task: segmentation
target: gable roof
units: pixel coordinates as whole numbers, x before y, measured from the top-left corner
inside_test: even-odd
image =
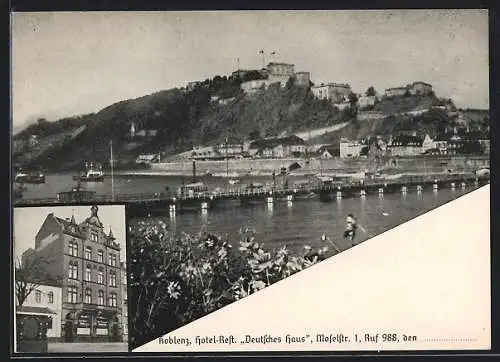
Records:
[[[422,138],[417,136],[405,135],[398,135],[392,139],[391,146],[393,146],[396,144],[403,146],[413,145],[419,147],[421,147],[423,142]]]
[[[325,146],[321,146],[316,152],[317,155],[321,155],[326,151],[327,151],[331,154],[339,153],[340,151],[340,146],[330,145],[323,145]]]
[[[52,213],[48,215],[51,216],[60,224],[62,228],[64,233],[69,233],[76,236],[81,237],[83,236],[82,230],[80,226],[75,221],[74,216],[69,220],[65,219],[55,216]]]
[[[411,86],[413,86],[417,84],[420,84],[432,87],[432,85],[428,83],[421,81],[415,81],[417,82],[413,82]]]

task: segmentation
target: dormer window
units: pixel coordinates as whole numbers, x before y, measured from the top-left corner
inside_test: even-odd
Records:
[[[90,240],[96,242],[98,242],[98,233],[94,231],[91,231],[90,234]]]

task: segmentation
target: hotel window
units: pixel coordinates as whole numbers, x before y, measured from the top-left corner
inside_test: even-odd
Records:
[[[69,255],[77,257],[78,255],[78,245],[76,241],[70,241],[69,244]]]
[[[70,303],[77,303],[77,288],[72,286],[69,286],[67,290],[67,302]]]
[[[85,275],[85,280],[90,282],[91,280],[92,282],[92,275],[91,266],[90,264],[86,266]]]
[[[104,273],[102,269],[102,268],[98,270],[97,279],[97,283],[100,284],[104,284]]]
[[[36,290],[35,293],[35,299],[36,303],[41,303],[41,292],[40,290]]]
[[[110,295],[108,301],[108,305],[112,307],[116,307],[117,305],[117,297],[116,293],[110,293]]]
[[[98,233],[94,231],[91,231],[90,234],[90,240],[96,242],[98,242]]]
[[[85,249],[85,259],[91,260],[92,258],[92,248],[88,246]]]
[[[78,279],[78,264],[79,263],[70,261],[69,268],[69,276],[68,274],[69,279]]]
[[[103,290],[99,290],[98,293],[98,305],[104,305],[104,292]]]
[[[109,286],[114,287],[116,287],[116,272],[112,272],[114,271],[110,272],[109,279]]]
[[[108,256],[108,264],[112,266],[116,266],[117,261],[116,254],[112,253],[111,252]]]
[[[97,256],[97,260],[99,263],[103,263],[104,262],[103,259],[104,259],[103,254],[103,250],[98,250]]]
[[[53,292],[49,292],[48,295],[48,302],[49,304],[53,304],[54,302],[54,296]]]
[[[92,304],[92,290],[89,288],[88,287],[85,291],[85,303],[90,304]]]

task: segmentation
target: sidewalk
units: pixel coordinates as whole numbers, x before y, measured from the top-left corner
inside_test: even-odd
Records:
[[[48,342],[48,353],[88,353],[111,352],[128,352],[128,344],[124,342],[116,343],[81,343],[77,342],[71,343],[60,343],[56,342],[54,343]]]

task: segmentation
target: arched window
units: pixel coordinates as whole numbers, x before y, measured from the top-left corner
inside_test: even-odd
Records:
[[[69,279],[73,279],[78,280],[78,262],[74,261],[70,261],[69,263],[68,270],[68,275]]]
[[[85,280],[88,281],[92,281],[92,275],[91,266],[89,263],[86,267],[85,272]]]
[[[92,258],[92,248],[89,246],[88,245],[85,249],[85,259],[91,260]]]
[[[85,303],[90,304],[92,304],[92,290],[89,288],[88,287],[85,291]]]
[[[98,293],[98,305],[104,305],[104,292],[103,290],[99,290]]]
[[[104,272],[102,268],[99,268],[97,276],[97,283],[100,284],[104,284]]]
[[[115,271],[111,271],[109,274],[109,286],[114,287],[116,287],[116,273]]]
[[[97,256],[97,260],[99,263],[103,263],[104,261],[103,262],[104,258],[104,255],[103,250],[98,250]]]

